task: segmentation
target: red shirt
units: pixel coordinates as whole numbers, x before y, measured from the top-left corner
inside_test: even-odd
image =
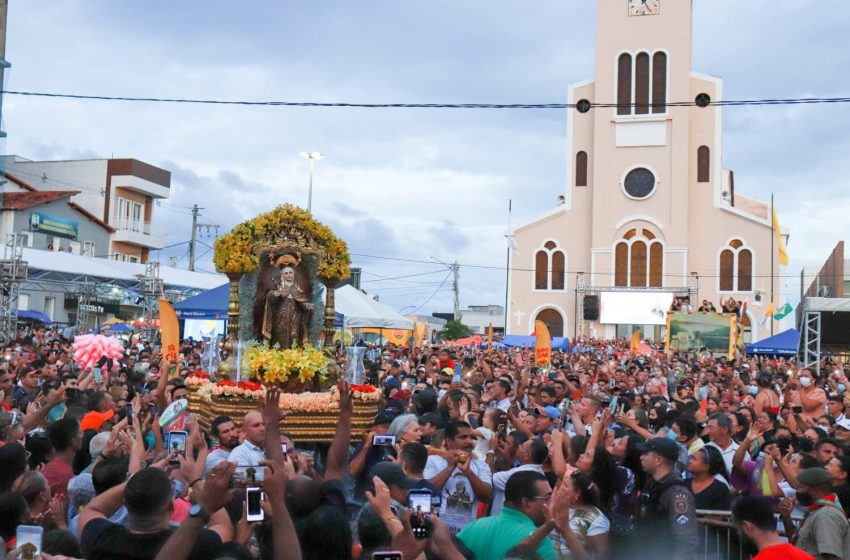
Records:
[[[752,560],[816,560],[812,556],[800,549],[790,544],[786,543],[763,548]]]
[[[58,458],[54,458],[43,466],[42,473],[46,478],[51,490],[52,495],[62,494],[67,495],[67,486],[69,481],[74,475],[72,467],[67,463]]]

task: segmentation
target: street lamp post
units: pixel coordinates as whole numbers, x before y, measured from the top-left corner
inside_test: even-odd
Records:
[[[316,151],[301,151],[300,156],[310,160],[310,171],[309,178],[308,199],[307,210],[311,212],[312,198],[313,186],[314,164],[315,160],[319,160],[325,158],[323,153]]]

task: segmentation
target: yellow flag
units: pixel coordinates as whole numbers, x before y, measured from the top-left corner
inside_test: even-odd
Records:
[[[171,303],[166,300],[159,300],[158,304],[161,333],[162,352],[163,364],[171,360],[177,360],[179,355],[180,347],[178,319]],[[162,370],[163,374],[168,375],[172,372],[167,372],[167,365]],[[175,368],[175,375],[177,372],[177,368]]]
[[[771,317],[774,313],[776,306],[774,302],[771,302],[767,307],[767,308],[763,314],[766,317]]]
[[[544,322],[536,319],[535,324],[535,334],[536,338],[535,353],[535,361],[538,367],[544,367],[550,364],[551,358],[551,338],[549,330]]]
[[[780,226],[777,214],[775,208],[772,208],[772,226],[776,240],[778,251],[778,257],[780,265],[787,266],[789,261],[787,252],[782,239]]]

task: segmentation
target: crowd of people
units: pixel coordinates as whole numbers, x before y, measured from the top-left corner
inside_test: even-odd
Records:
[[[352,396],[347,382],[339,380],[339,422],[331,444],[297,442],[280,430],[279,391],[271,387],[257,410],[240,417],[217,416],[205,431],[190,414],[184,453],[165,448],[169,435],[158,420],[168,405],[189,395],[184,379],[201,368],[202,344],[186,340],[177,360],[164,361],[155,345],[134,340],[121,360],[106,361],[96,371],[79,371],[73,362],[71,341],[54,332],[38,329],[5,348],[0,368],[0,536],[9,558],[30,558],[32,550],[16,542],[21,528],[41,527],[41,558],[130,559],[351,559],[355,558],[524,559],[739,558],[850,559],[850,366],[825,357],[819,372],[782,358],[727,358],[706,353],[667,356],[650,343],[648,355],[634,354],[629,341],[580,339],[566,352],[553,352],[550,365],[535,366],[533,349],[492,350],[441,345],[424,348],[374,347],[367,353],[371,381],[382,393],[380,409],[366,437],[352,438]],[[246,502],[246,484],[262,487],[259,517]]]

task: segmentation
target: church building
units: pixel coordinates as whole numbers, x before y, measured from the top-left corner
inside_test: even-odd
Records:
[[[747,305],[743,321],[745,341],[757,341],[778,331],[778,321],[763,321],[764,311],[781,288],[778,249],[773,233],[770,204],[737,192],[733,172],[722,167],[722,107],[715,103],[723,99],[723,80],[691,70],[693,2],[686,0],[605,0],[597,3],[596,78],[570,85],[567,103],[581,105],[569,110],[567,139],[568,185],[556,208],[511,230],[517,248],[510,253],[508,289],[507,333],[525,335],[533,332],[536,318],[547,323],[553,336],[629,337],[636,328],[648,339],[662,340],[668,311],[674,299],[688,298],[695,312],[706,299],[720,311],[720,301],[731,297]]]

